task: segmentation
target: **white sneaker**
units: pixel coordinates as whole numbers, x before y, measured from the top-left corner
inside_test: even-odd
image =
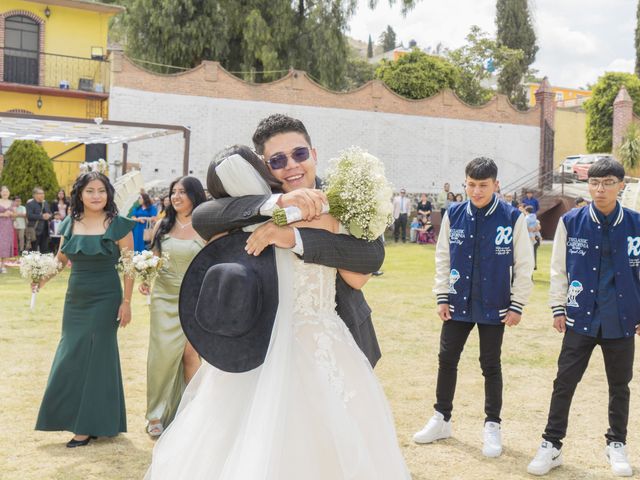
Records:
[[[426,444],[434,442],[434,441],[451,437],[452,433],[451,421],[445,421],[444,417],[441,413],[436,411],[433,416],[428,422],[422,430],[414,434],[413,438],[414,442],[421,444]]]
[[[483,447],[482,452],[484,456],[493,458],[500,456],[502,452],[501,429],[500,423],[495,422],[485,422],[483,434]]]
[[[562,452],[553,446],[552,442],[543,441],[534,458],[529,464],[527,468],[528,473],[535,475],[545,475],[552,469],[563,464]]]
[[[632,468],[627,458],[625,446],[622,442],[612,442],[606,447],[605,454],[611,466],[611,469],[614,475],[627,477],[632,475]]]

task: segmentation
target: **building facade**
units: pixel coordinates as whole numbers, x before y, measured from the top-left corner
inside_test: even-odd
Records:
[[[83,0],[1,0],[0,5],[0,110],[51,116],[92,118],[108,116],[108,99],[110,88],[110,70],[107,55],[107,38],[110,18],[123,11],[122,7]],[[78,163],[106,156],[104,146],[92,146],[87,149],[84,145],[55,143],[49,142],[42,144],[52,160],[60,185],[68,189],[78,173]],[[12,143],[6,137],[2,142],[2,155]]]
[[[555,99],[559,106],[566,107],[576,107],[582,105],[592,94],[591,90],[585,90],[565,87],[551,86],[551,90],[555,95]],[[529,102],[529,106],[532,107],[536,105],[536,100],[535,93],[540,87],[540,83],[529,83],[525,84],[527,96]]]

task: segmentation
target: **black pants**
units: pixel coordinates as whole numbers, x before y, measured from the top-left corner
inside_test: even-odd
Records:
[[[609,390],[609,428],[605,436],[608,444],[612,442],[626,443],[630,392],[628,385],[633,377],[634,347],[634,338],[608,339],[590,337],[567,330],[564,336],[562,347],[558,360],[558,370],[554,385],[547,424],[543,437],[547,441],[552,442],[557,449],[561,448],[562,444],[561,440],[566,436],[570,407],[575,390],[585,371],[595,346],[600,345],[603,355]]]
[[[60,242],[60,237],[58,236],[54,236],[49,238],[49,251],[55,253],[57,253],[59,248]]]
[[[42,253],[49,253],[49,234],[47,230],[36,233],[36,240],[32,242],[31,250],[35,251],[39,251]]]
[[[450,420],[457,379],[457,369],[460,357],[469,334],[476,324],[462,321],[449,320],[443,323],[440,340],[439,365],[436,392],[436,403],[433,408],[442,414],[446,421]],[[502,391],[503,387],[501,367],[501,349],[504,332],[504,325],[490,325],[478,324],[480,357],[479,357],[482,373],[485,379],[485,421],[501,423],[500,415],[502,404]]]
[[[397,243],[400,236],[400,230],[402,234],[402,242],[406,242],[407,213],[401,213],[394,223],[394,238]]]

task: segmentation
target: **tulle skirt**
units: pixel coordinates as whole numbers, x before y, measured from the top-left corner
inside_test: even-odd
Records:
[[[223,372],[204,362],[186,389],[175,420],[159,439],[154,449],[152,463],[145,479],[282,480],[398,480],[411,478],[397,442],[393,419],[384,393],[367,360],[355,343],[349,331],[332,308],[319,312],[293,303],[294,272],[293,262],[300,262],[287,251],[278,251],[279,309],[267,356],[262,367],[240,374]]]

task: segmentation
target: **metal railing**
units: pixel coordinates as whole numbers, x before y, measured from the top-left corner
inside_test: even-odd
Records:
[[[574,175],[566,174],[564,171],[560,172],[552,170],[540,175],[538,167],[534,170],[526,173],[512,182],[500,187],[503,194],[514,192],[518,195],[518,200],[522,198],[527,190],[532,190],[537,193],[536,197],[539,201],[543,198],[559,195],[564,196],[565,193],[564,188],[565,184],[574,183],[575,179]],[[551,186],[544,188],[540,188],[540,185]]]
[[[30,85],[36,85],[56,88],[104,93],[108,93],[110,74],[108,61],[103,59],[78,57],[18,49],[0,48],[0,54],[3,60],[3,74],[0,81]]]

